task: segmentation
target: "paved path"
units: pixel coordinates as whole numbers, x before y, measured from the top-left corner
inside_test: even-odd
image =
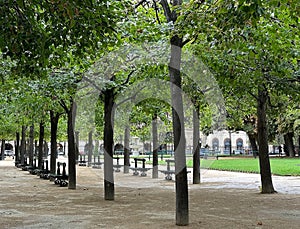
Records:
[[[64,228],[81,229],[94,229],[98,228],[111,229],[130,228],[171,229],[175,228],[175,188],[174,181],[166,181],[163,174],[159,173],[159,179],[151,179],[151,170],[146,177],[135,176],[131,174],[115,173],[114,179],[116,188],[115,201],[104,201],[103,170],[77,166],[77,190],[70,190],[58,187],[51,182],[32,176],[27,172],[15,168],[12,160],[0,161],[0,213],[1,221],[0,228],[31,229],[45,228],[50,229]],[[273,195],[259,195],[260,178],[258,174],[252,174],[216,171],[212,170],[202,170],[201,175],[202,181],[201,185],[189,185],[189,208],[190,228],[219,229],[280,229],[285,228],[298,229],[300,224],[300,196],[299,181],[299,177],[273,177],[274,185],[279,194]],[[189,173],[189,184],[193,175]]]
[[[202,177],[203,187],[212,188],[227,188],[250,189],[255,189],[259,190],[261,184],[260,179],[260,175],[258,174],[242,173],[234,172],[220,171],[210,170],[206,170],[202,172]],[[300,176],[272,176],[273,184],[276,191],[280,193],[295,194],[300,194]]]
[[[201,185],[195,185],[197,186],[189,185],[190,189],[206,188],[215,189],[248,189],[255,190],[259,191],[261,185],[260,178],[260,174],[245,173],[235,172],[221,171],[201,169]],[[124,179],[124,173],[115,173],[115,185],[119,186],[139,188],[142,187],[153,187],[158,185],[168,189],[168,188],[173,189],[174,185],[171,183],[164,180],[164,175],[161,173],[159,173],[159,179],[149,179],[151,176],[151,170],[147,172],[147,177],[136,177],[134,176],[130,179]],[[293,194],[300,194],[300,176],[272,176],[273,184],[276,191],[280,193]],[[0,162],[0,166],[14,166],[13,161],[10,157],[5,160]],[[98,170],[92,170],[96,175],[103,178],[103,169]],[[192,169],[188,169],[191,171],[188,175],[188,180],[189,184],[192,184]],[[59,157],[59,161],[63,161],[67,162],[67,159],[63,157]],[[142,183],[140,179],[144,179]]]

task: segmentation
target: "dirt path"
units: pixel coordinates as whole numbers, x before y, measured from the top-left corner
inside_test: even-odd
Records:
[[[158,179],[151,179],[150,174],[146,177],[136,177],[131,174],[115,173],[116,192],[115,201],[103,201],[103,169],[94,169],[86,167],[77,167],[77,190],[58,187],[51,182],[31,175],[14,167],[11,161],[0,161],[0,214],[1,220],[0,228],[101,228],[175,228],[175,202],[174,181],[164,181],[162,174]],[[271,195],[263,195],[258,192],[259,178],[254,174],[245,174],[209,171],[202,171],[202,177],[203,183],[199,185],[189,185],[190,211],[190,224],[187,228],[279,228],[300,228],[300,202],[299,177],[273,179],[280,187],[284,187],[280,193]],[[287,193],[299,193],[297,194],[285,194]]]

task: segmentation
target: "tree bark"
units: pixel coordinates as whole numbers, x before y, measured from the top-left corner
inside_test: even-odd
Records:
[[[75,131],[74,133],[75,126],[76,108],[77,108],[75,103],[71,97],[70,100],[70,107],[67,113],[68,119],[67,121],[68,143],[68,189],[76,189],[76,154],[75,135]]]
[[[0,156],[0,160],[4,160],[5,154],[4,156],[5,148],[5,140],[3,139],[1,139],[1,150],[0,154],[1,152]]]
[[[300,159],[300,134],[298,137],[298,156]]]
[[[60,115],[55,113],[54,111],[50,111],[50,117],[51,131],[50,136],[51,134],[50,140],[51,138],[50,147],[50,172],[51,174],[55,174],[56,172],[56,166],[57,148],[57,135],[58,123]]]
[[[176,178],[175,182],[176,190],[176,225],[184,226],[189,224],[188,192],[187,173],[185,151],[186,144],[185,137],[183,105],[182,97],[181,84],[180,68],[181,58],[181,53],[182,39],[176,35],[171,38],[171,58],[170,62],[169,71],[171,85],[172,107],[173,133],[174,139],[175,161],[175,166]]]
[[[25,166],[26,161],[25,163],[26,146],[26,126],[22,126],[21,137],[21,142],[20,157],[22,167],[24,164]]]
[[[193,184],[199,184],[200,182],[200,140],[200,127],[199,116],[200,118],[199,111],[199,106],[195,105],[195,109],[193,112],[193,154]]]
[[[30,126],[29,137],[29,166],[33,166],[34,149],[34,125],[32,125]]]
[[[38,153],[38,140],[35,140],[34,143],[35,144],[34,147],[34,167],[37,168],[38,167],[37,162],[36,164],[38,157],[37,159]]]
[[[124,139],[124,173],[129,173],[130,161],[130,139],[129,141],[130,137],[130,126],[128,125],[127,124],[125,128]]]
[[[287,156],[291,157],[295,157],[295,149],[293,141],[294,134],[291,132],[288,133],[284,135],[284,140],[287,152],[285,152]]]
[[[15,152],[15,165],[17,165],[17,163],[20,163],[20,133],[18,132],[16,132],[16,137]]]
[[[258,133],[259,155],[260,172],[261,178],[261,183],[262,187],[261,189],[261,193],[273,193],[277,192],[274,189],[272,181],[271,169],[270,165],[268,147],[268,136],[267,127],[266,108],[267,104],[268,94],[267,90],[261,87],[259,87],[258,91],[257,118],[258,116],[257,127]]]
[[[187,173],[185,153],[186,141],[185,142],[184,120],[183,107],[181,85],[180,65],[181,63],[181,50],[183,45],[182,38],[175,34],[170,40],[171,46],[171,57],[169,67],[169,71],[171,87],[172,107],[173,133],[174,139],[175,161],[175,166],[176,178],[175,182],[176,190],[176,225],[183,226],[190,224],[189,223],[188,190],[187,177]],[[167,0],[161,0],[160,2],[163,8],[165,16],[168,22],[172,22],[175,23],[177,19],[177,15],[175,11],[172,12],[170,8]],[[173,0],[173,6],[178,6],[182,4],[182,0]]]
[[[114,133],[113,131],[114,113],[113,109],[114,103],[114,90],[112,89],[108,89],[104,91],[103,90],[104,98],[104,113],[105,111],[104,118],[104,182],[105,200],[114,200],[115,191],[114,186],[113,163],[113,143],[114,145],[113,137]]]
[[[88,149],[88,164],[90,167],[91,162],[92,162],[93,146],[93,135],[92,131],[90,131],[88,137],[88,144],[89,148]]]
[[[76,153],[75,157],[78,162],[79,152],[79,136],[80,132],[79,131],[75,131],[75,147]]]
[[[42,164],[43,159],[44,151],[43,153],[44,147],[43,148],[44,139],[44,131],[45,133],[44,128],[45,130],[44,125],[44,124],[41,120],[39,127],[39,139],[38,156],[38,169],[43,169],[43,162]]]
[[[152,126],[153,144],[153,165],[152,174],[152,178],[158,178],[158,147],[159,149],[158,140],[158,136],[157,119],[157,114],[154,114],[152,121]]]
[[[257,157],[256,156],[258,152],[258,148],[257,143],[256,141],[257,137],[255,134],[251,133],[247,133],[250,143],[252,149],[253,155],[253,156]]]

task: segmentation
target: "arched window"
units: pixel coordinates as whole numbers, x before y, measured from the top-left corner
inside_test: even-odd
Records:
[[[216,138],[215,137],[212,141],[212,146],[213,150],[219,150],[219,140]]]
[[[243,139],[239,138],[236,140],[236,144],[237,150],[242,150],[243,148]]]
[[[227,137],[224,141],[224,149],[226,150],[230,150],[230,145],[231,145],[229,137],[228,139]]]
[[[226,138],[224,141],[224,154],[230,154],[231,143],[230,138]]]

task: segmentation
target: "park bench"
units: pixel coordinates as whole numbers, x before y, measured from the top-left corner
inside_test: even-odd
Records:
[[[33,163],[32,165],[27,165],[22,167],[22,170],[27,171],[30,173],[30,174],[35,175],[34,172],[35,169],[37,169],[36,164],[36,158],[34,158]]]
[[[87,161],[83,160],[80,160],[78,164],[80,166],[87,166]]]
[[[24,161],[24,164],[20,164],[19,167],[20,169],[21,167],[21,170],[25,171],[29,170],[27,169],[30,168],[29,164],[27,162],[27,157]]]
[[[147,168],[145,167],[145,163],[146,159],[144,158],[134,158],[135,167],[131,167],[130,169],[134,171],[133,174],[134,176],[138,176],[139,174],[139,172],[141,172],[141,176],[147,176],[147,173],[146,172],[151,169],[153,168]],[[142,167],[138,167],[138,161],[141,161],[142,163]]]
[[[37,173],[37,168],[38,170],[36,163],[37,165],[36,160],[36,158],[34,158],[33,164],[32,168],[29,168],[28,170],[31,175],[36,175]]]
[[[28,169],[29,173],[32,175],[37,175],[38,169],[37,164],[36,166],[37,162],[36,164],[36,159],[34,159],[33,167],[30,169]]]
[[[78,163],[79,166],[87,166],[87,161],[85,159],[85,154],[82,159],[82,155],[80,155],[80,159]]]
[[[171,170],[171,165],[169,164],[174,164],[175,166],[175,160],[169,159],[165,160],[165,161],[167,164],[167,169],[165,170],[158,170],[161,172],[165,174],[165,179],[168,180],[172,180],[172,175],[175,174],[175,169],[173,170]],[[187,173],[189,173],[192,171],[187,171]]]
[[[114,158],[117,162],[117,164],[113,164],[114,169],[115,167],[114,172],[120,172],[121,170],[119,169],[123,166],[119,164],[119,159],[121,159],[117,156],[118,157],[113,157],[113,160]]]
[[[37,168],[32,171],[31,174],[35,175],[40,176],[40,174],[45,172],[49,172],[48,167],[48,160],[42,160],[42,169]],[[45,167],[46,164],[46,169]]]
[[[49,179],[49,175],[50,171],[48,165],[48,160],[43,160],[43,169],[36,174],[39,176],[41,177],[39,178],[48,179]]]
[[[24,167],[23,165],[21,169],[24,171],[29,171],[33,169],[34,169],[34,167],[30,165],[24,165]]]
[[[49,175],[50,181],[54,181],[54,183],[61,186],[62,187],[67,186],[68,182],[67,183],[68,175],[66,175],[66,164],[65,162],[61,163],[62,162],[57,162],[57,170],[56,174],[51,174]],[[60,167],[61,165],[62,167],[62,172],[61,174]]]
[[[17,168],[21,168],[22,165],[20,160],[16,160],[18,161],[15,161],[15,165]]]
[[[91,161],[88,165],[88,166],[92,166],[92,168],[101,169],[101,165],[104,163],[100,161],[100,156],[97,156],[97,162],[96,159],[95,155],[92,163]]]
[[[171,170],[170,167],[170,163],[171,163],[175,164],[175,160],[167,159],[169,160],[165,160],[167,164],[167,169],[165,170],[158,170],[161,172],[165,174],[165,179],[168,180],[172,180],[172,174],[175,174],[175,170]]]

